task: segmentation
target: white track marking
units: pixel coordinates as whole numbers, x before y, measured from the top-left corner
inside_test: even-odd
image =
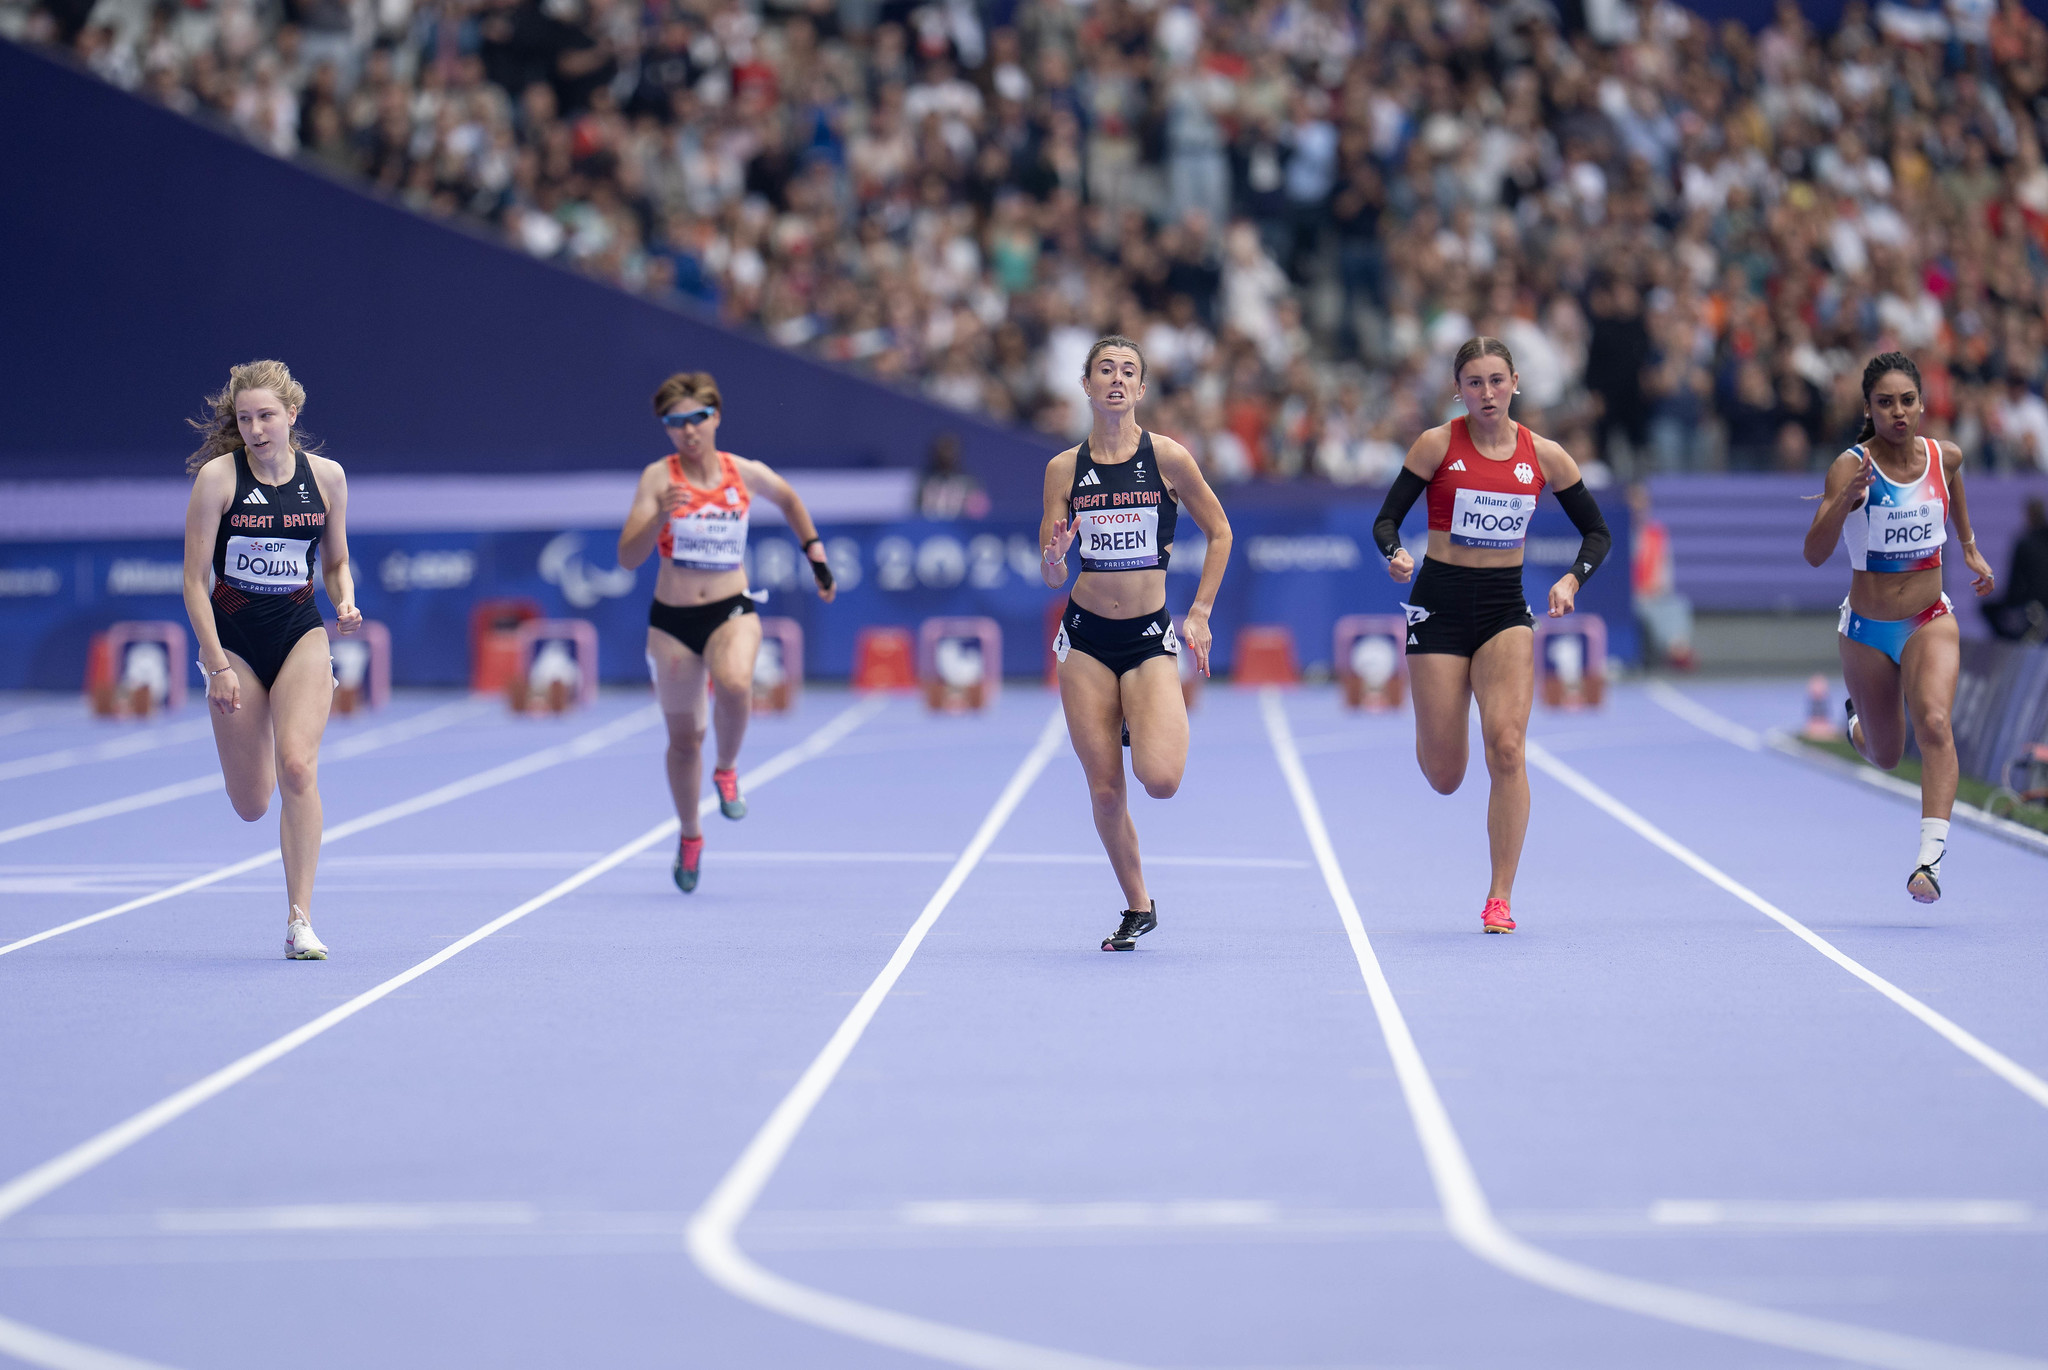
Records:
[[[2048,1081],[1995,1049],[1941,1013],[1856,961],[1810,928],[1665,833],[1607,791],[1532,741],[1527,746],[1528,762],[1545,772],[1670,856],[1772,920],[1916,1018],[1953,1045],[2043,1107],[2048,1107]]]
[[[1647,696],[1662,708],[1708,733],[1750,751],[1760,751],[1764,747],[1762,736],[1756,731],[1732,720],[1701,704],[1663,681],[1651,681],[1646,688]]]
[[[650,705],[566,742],[558,744],[325,829],[322,846],[590,754],[656,724],[660,718],[658,707]],[[215,884],[280,860],[279,849],[272,849],[1,946],[1,956],[90,925]]]
[[[167,803],[223,788],[224,780],[217,769],[205,775],[0,830],[0,845],[54,831]],[[346,760],[444,728],[492,706],[490,701],[465,699],[428,710],[414,717],[341,740],[323,750],[324,761]]]
[[[1653,1224],[1683,1227],[1733,1227],[1747,1229],[1822,1229],[1830,1231],[1865,1229],[1943,1229],[2027,1226],[2036,1219],[2033,1205],[2023,1201],[1983,1200],[1918,1200],[1744,1201],[1667,1199],[1654,1202],[1648,1214]]]
[[[1802,743],[1784,729],[1771,729],[1759,735],[1663,683],[1655,681],[1649,688],[1650,697],[1665,708],[1706,731],[1751,750],[1770,749],[1805,765],[1854,780],[1918,806],[1923,798],[1919,786],[1890,773]],[[2048,854],[2048,834],[2006,818],[1999,817],[1961,799],[1953,801],[1953,818],[2038,853]]]
[[[54,715],[71,715],[80,721],[85,717],[83,700],[71,703],[31,705],[0,716],[0,735],[6,735],[34,727]]]
[[[1053,756],[1065,734],[1063,714],[1057,708],[966,847],[881,970],[786,1097],[780,1102],[689,1223],[687,1243],[692,1258],[707,1276],[730,1293],[776,1313],[856,1339],[976,1370],[1130,1370],[1118,1363],[1031,1345],[874,1306],[802,1285],[762,1268],[739,1248],[735,1233],[921,944]]]
[[[647,849],[678,834],[680,823],[672,816],[545,891],[480,926],[433,955],[63,1153],[0,1186],[0,1223],[126,1150],[265,1067],[517,921],[583,887]],[[0,1317],[0,1352],[51,1370],[163,1370],[149,1362],[134,1360],[75,1343]],[[877,694],[850,705],[812,735],[744,774],[745,785],[756,789],[812,759],[885,707],[887,698]],[[715,793],[701,801],[699,813],[708,815],[717,805]]]
[[[1508,1273],[1548,1289],[1597,1304],[1696,1329],[1889,1370],[2048,1370],[2048,1361],[1967,1348],[1760,1307],[1610,1273],[1561,1258],[1528,1243],[1504,1226],[1492,1210],[1373,948],[1335,852],[1276,690],[1262,690],[1261,703],[1271,743],[1359,966],[1452,1235],[1473,1254]]]
[[[164,724],[98,743],[71,747],[0,763],[0,781],[65,769],[85,764],[126,757],[191,741],[211,734],[211,725],[207,719],[173,724]]]

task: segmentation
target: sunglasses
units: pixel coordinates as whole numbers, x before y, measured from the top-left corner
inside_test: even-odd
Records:
[[[717,415],[716,407],[708,406],[692,411],[661,416],[661,424],[670,429],[682,429],[694,426]]]

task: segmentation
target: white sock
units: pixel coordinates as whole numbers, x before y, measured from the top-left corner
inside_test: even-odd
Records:
[[[1921,821],[1921,832],[1918,865],[1938,867],[1944,853],[1951,820],[1923,817]]]

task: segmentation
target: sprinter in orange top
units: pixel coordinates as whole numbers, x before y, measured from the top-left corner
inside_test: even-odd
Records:
[[[779,507],[806,552],[823,601],[836,595],[821,538],[799,495],[767,466],[717,449],[722,399],[709,372],[671,375],[654,395],[654,407],[675,452],[645,467],[619,542],[619,563],[634,569],[655,552],[661,559],[650,616],[647,649],[658,699],[667,724],[666,770],[682,831],[672,876],[685,894],[697,886],[703,843],[698,812],[706,718],[706,679],[709,675],[718,743],[713,778],[723,816],[737,821],[747,812],[735,766],[750,716],[755,661],[762,633],[744,569],[752,499],[759,495]]]
[[[1418,761],[1432,788],[1445,795],[1459,788],[1467,768],[1470,704],[1477,698],[1491,789],[1487,816],[1492,876],[1481,919],[1485,933],[1512,933],[1516,928],[1509,904],[1531,806],[1523,752],[1534,689],[1533,613],[1523,597],[1522,567],[1525,542],[1538,494],[1547,483],[1583,538],[1570,569],[1549,589],[1547,609],[1553,619],[1573,612],[1576,593],[1609,551],[1611,535],[1570,454],[1508,417],[1518,381],[1508,348],[1496,338],[1475,337],[1461,347],[1454,361],[1454,382],[1467,414],[1423,433],[1413,445],[1375,523],[1375,538],[1394,581],[1415,583],[1404,609],[1409,627],[1406,646],[1414,702]],[[1428,491],[1428,548],[1420,573],[1399,539],[1400,522],[1423,492]]]

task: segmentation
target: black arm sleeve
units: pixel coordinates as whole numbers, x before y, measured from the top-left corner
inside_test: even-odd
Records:
[[[1569,487],[1555,492],[1559,503],[1582,536],[1582,542],[1570,570],[1582,586],[1601,564],[1612,545],[1611,533],[1596,502],[1582,480]]]
[[[1402,548],[1399,531],[1401,523],[1428,485],[1428,481],[1403,466],[1389,491],[1373,527],[1375,541],[1381,553],[1390,561]]]

